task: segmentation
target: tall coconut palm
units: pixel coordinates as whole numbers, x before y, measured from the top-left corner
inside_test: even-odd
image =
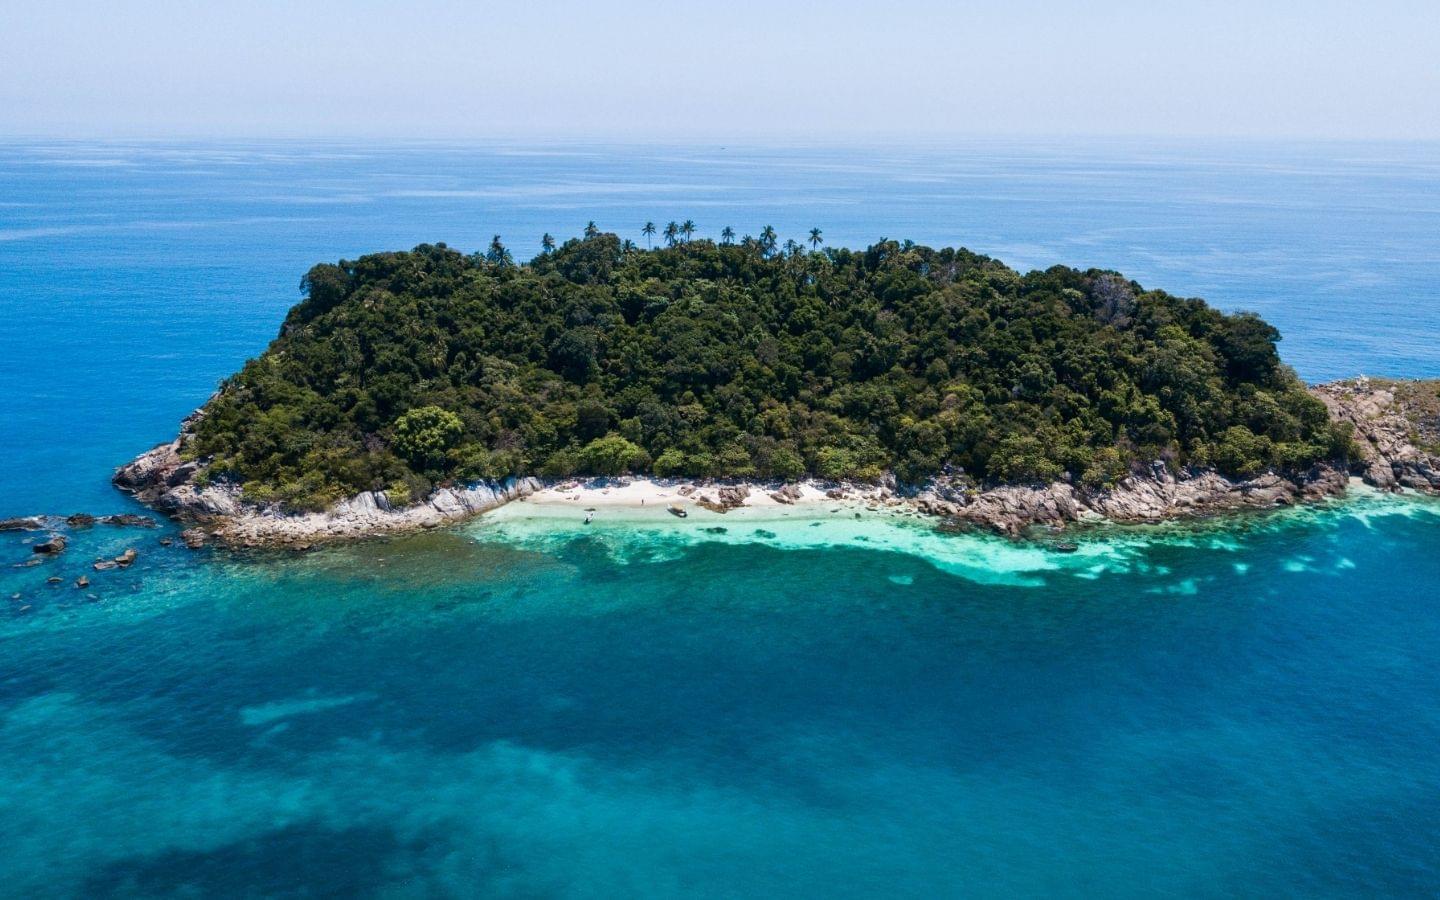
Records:
[[[668,223],[663,232],[664,237],[668,246],[674,246],[680,231],[679,225],[676,222],[672,221]]]
[[[549,233],[545,233],[542,238],[542,253],[547,254],[552,253],[556,247],[555,239]]]
[[[646,237],[647,243],[647,249],[651,247],[651,239],[657,230],[654,221],[647,221],[642,228],[642,234]]]
[[[823,241],[823,232],[817,227],[811,229],[809,236],[809,242],[813,248],[817,248]]]
[[[767,224],[762,230],[760,237],[760,243],[762,251],[767,255],[775,250],[777,242],[777,234],[774,228]]]
[[[735,232],[733,228],[729,226],[725,226],[721,232],[722,244],[728,244],[732,243],[735,237]]]
[[[688,242],[692,237],[696,230],[696,224],[691,220],[687,219],[680,227],[681,232],[684,236],[685,241]]]
[[[507,248],[503,245],[500,234],[497,234],[493,236],[486,254],[486,259],[493,264],[502,267],[509,265],[512,261],[511,255]]]
[[[600,232],[595,222],[590,220],[584,230],[584,236],[588,239],[598,236]]]
[[[791,239],[787,239],[784,245],[785,254],[792,256],[798,255],[802,245]]]

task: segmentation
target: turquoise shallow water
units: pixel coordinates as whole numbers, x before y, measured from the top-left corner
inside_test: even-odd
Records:
[[[1419,894],[1440,883],[1440,759],[1439,505],[1363,497],[1347,505],[1203,527],[1093,534],[1070,556],[973,536],[938,538],[912,521],[860,523],[838,516],[686,523],[600,519],[588,531],[518,506],[457,531],[283,559],[217,560],[198,566],[182,551],[150,551],[136,570],[96,579],[94,600],[69,587],[33,587],[51,568],[73,575],[74,562],[4,573],[3,591],[24,590],[34,610],[3,622],[1,861],[8,893],[141,894],[375,890],[393,896],[480,893],[583,896],[890,895]],[[91,532],[73,558],[124,544],[113,534]]]
[[[0,533],[0,895],[770,896],[1103,895],[1428,895],[1440,878],[1440,504],[1360,493],[1341,505],[1176,528],[1092,532],[1071,556],[985,537],[940,535],[919,522],[818,509],[768,517],[602,513],[591,527],[524,503],[451,531],[288,558],[198,554],[159,546],[156,532],[91,529],[60,560],[26,568],[29,535]],[[1286,329],[1285,358],[1311,379],[1362,371],[1440,375],[1436,244],[1440,163],[1433,147],[1177,147],[988,145],[903,150],[565,149],[313,146],[7,145],[0,148],[0,387],[7,435],[0,447],[0,515],[133,509],[105,484],[110,467],[173,431],[174,422],[271,335],[310,262],[432,239],[479,247],[496,231],[517,237],[654,218],[801,232],[819,224],[833,241],[857,245],[883,234],[965,243],[1019,264],[1111,264],[1156,285],[1262,311]],[[128,571],[89,572],[89,560],[135,545],[142,556]]]

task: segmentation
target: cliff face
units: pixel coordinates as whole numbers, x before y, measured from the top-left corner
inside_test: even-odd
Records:
[[[1328,408],[1333,419],[1351,424],[1360,457],[1355,467],[1366,482],[1382,489],[1409,488],[1425,491],[1440,491],[1440,381],[1399,381],[1361,378],[1317,386],[1311,390]]]

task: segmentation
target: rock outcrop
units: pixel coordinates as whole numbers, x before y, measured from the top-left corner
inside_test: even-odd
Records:
[[[48,555],[58,555],[64,552],[67,546],[67,540],[65,536],[52,533],[47,540],[34,544],[32,547],[33,552],[37,554]]]
[[[1250,479],[1233,480],[1210,470],[1185,469],[1175,473],[1158,460],[1147,471],[1130,474],[1109,488],[1091,490],[1060,481],[1044,485],[1002,485],[982,490],[966,489],[942,478],[928,486],[916,498],[917,507],[923,512],[1012,535],[1034,526],[1062,527],[1073,523],[1097,520],[1134,523],[1202,516],[1233,510],[1273,508],[1343,493],[1348,478],[1344,470],[1326,466],[1292,477],[1269,472]]]
[[[213,540],[233,548],[286,547],[301,550],[325,542],[434,528],[473,516],[538,490],[541,484],[533,477],[441,487],[417,504],[393,506],[384,492],[365,492],[345,500],[321,513],[295,513],[282,511],[278,506],[261,506],[244,500],[239,486],[221,481],[205,483],[198,476],[204,472],[204,461],[187,460],[182,452],[193,417],[186,420],[179,436],[173,441],[156,446],[116,471],[113,481],[119,487],[173,519],[191,525],[181,536],[187,547],[198,548]]]
[[[789,505],[793,504],[802,498],[803,493],[799,485],[792,483],[786,483],[777,490],[770,493],[770,497],[777,502],[782,504]]]
[[[721,513],[743,506],[750,493],[749,485],[739,484],[720,485],[716,490],[717,498],[713,498],[707,495],[700,495],[695,498],[696,504],[711,511]]]
[[[1410,488],[1425,491],[1440,491],[1440,382],[1384,380],[1361,378],[1317,386],[1311,390],[1329,409],[1332,419],[1350,424],[1359,458],[1357,468],[1365,482],[1382,489]]]

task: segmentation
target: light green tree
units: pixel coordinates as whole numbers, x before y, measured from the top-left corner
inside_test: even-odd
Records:
[[[619,434],[611,433],[602,437],[594,439],[581,450],[581,461],[586,470],[599,475],[619,475],[645,466],[649,460],[644,450]]]
[[[432,471],[443,467],[446,457],[446,451],[455,445],[464,432],[463,423],[457,415],[437,406],[423,406],[408,411],[400,416],[394,424],[394,447],[397,453],[408,461],[415,469]]]

